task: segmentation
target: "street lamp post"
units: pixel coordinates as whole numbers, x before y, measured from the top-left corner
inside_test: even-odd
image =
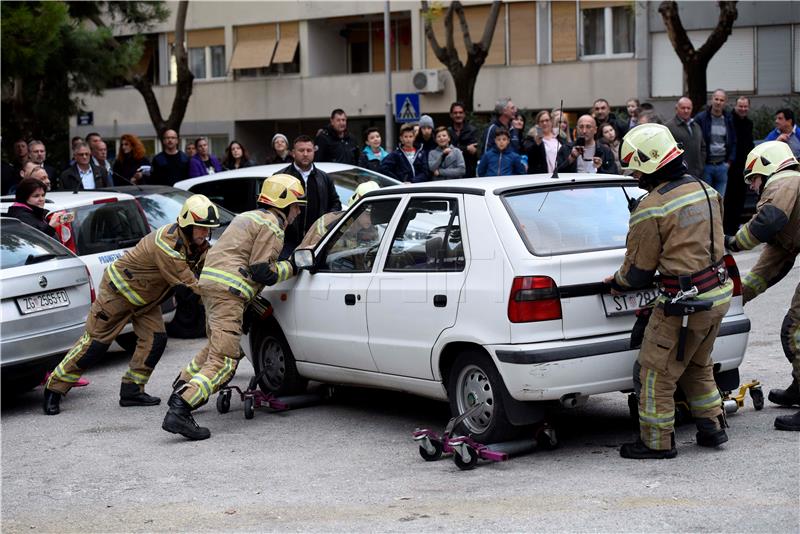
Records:
[[[391,32],[390,9],[389,0],[386,0],[384,8],[384,64],[386,79],[385,123],[385,146],[388,151],[394,150],[394,125],[392,103],[391,56],[391,51],[390,47],[391,41]]]

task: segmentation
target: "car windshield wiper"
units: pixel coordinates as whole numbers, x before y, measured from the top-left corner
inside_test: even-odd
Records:
[[[38,255],[30,254],[26,259],[24,264],[29,265],[46,261],[59,257],[64,257],[67,255],[59,254],[50,253],[46,254],[42,254]]]
[[[137,237],[137,238],[122,239],[117,241],[117,245],[121,247],[125,247],[130,246],[137,244],[140,240],[141,238]]]

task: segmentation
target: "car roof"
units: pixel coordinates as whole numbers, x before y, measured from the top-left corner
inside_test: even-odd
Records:
[[[221,180],[257,176],[262,176],[266,178],[285,168],[291,164],[282,163],[275,164],[252,166],[234,170],[226,171],[189,179],[178,181],[174,185],[178,188],[187,190],[196,185],[208,182],[215,182]],[[381,174],[370,170],[347,164],[323,162],[314,162],[314,166],[326,173],[336,172],[349,170],[355,168],[376,174]]]
[[[68,209],[90,205],[94,204],[97,201],[107,200],[114,197],[117,201],[126,200],[136,200],[133,196],[125,193],[106,191],[80,191],[76,193],[63,191],[51,191],[46,193],[46,201],[45,208],[51,211],[54,209]],[[6,196],[0,199],[0,203],[5,211],[15,200],[13,197]]]
[[[409,192],[428,192],[433,193],[440,192],[485,195],[489,194],[498,195],[511,191],[546,186],[573,184],[583,184],[615,182],[629,182],[633,185],[639,185],[636,179],[620,175],[604,174],[572,173],[562,173],[555,179],[549,174],[545,174],[467,178],[442,181],[424,182],[384,188],[370,192],[363,196],[378,196]]]
[[[116,192],[128,194],[137,197],[145,195],[163,193],[177,190],[185,193],[185,191],[166,185],[122,185],[118,186],[112,186],[99,189],[96,191],[107,192]]]

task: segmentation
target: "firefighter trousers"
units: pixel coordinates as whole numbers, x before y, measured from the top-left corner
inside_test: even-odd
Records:
[[[780,336],[783,349],[786,356],[792,366],[792,375],[795,380],[800,382],[800,283],[798,283],[788,311],[784,318],[781,328]]]
[[[715,419],[722,414],[721,399],[713,374],[713,365],[710,355],[723,317],[729,306],[725,303],[710,311],[702,312],[689,316],[689,325],[686,337],[683,360],[678,360],[678,343],[682,317],[665,317],[662,308],[656,306],[647,327],[635,370],[641,389],[639,395],[639,416],[641,441],[650,449],[669,450],[672,446],[675,407],[673,395],[679,385],[685,394],[694,419]]]
[[[122,383],[133,383],[143,389],[164,351],[167,343],[167,336],[160,305],[150,305],[139,309],[112,288],[106,272],[101,282],[99,294],[92,305],[87,319],[85,332],[50,375],[46,388],[62,394],[66,394],[85,371],[103,359],[109,347],[128,322],[132,322],[137,343],[127,371],[122,378]]]
[[[206,312],[208,341],[205,346],[181,372],[180,378],[188,383],[178,390],[181,396],[193,409],[202,405],[233,377],[242,355],[240,348],[240,340],[242,333],[242,320],[246,303],[243,299],[228,292],[201,288],[201,295]]]

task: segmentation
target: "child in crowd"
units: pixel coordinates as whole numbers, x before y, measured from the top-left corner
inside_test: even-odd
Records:
[[[490,176],[497,176],[520,175],[525,174],[526,170],[521,160],[519,155],[509,149],[510,137],[507,129],[503,128],[497,128],[495,134],[495,146],[485,153],[480,159],[477,171],[479,177]]]
[[[400,147],[385,157],[380,164],[379,172],[403,182],[410,182],[415,183],[429,181],[425,151],[415,148],[415,139],[414,126],[410,124],[404,124],[400,129]]]

